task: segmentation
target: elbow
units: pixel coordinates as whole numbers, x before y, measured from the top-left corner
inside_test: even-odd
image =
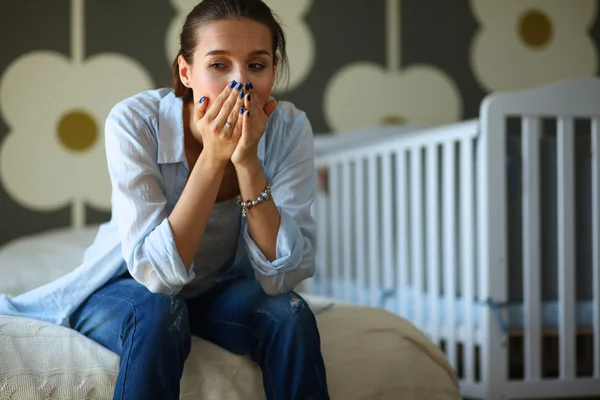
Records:
[[[146,282],[148,283],[144,283],[144,285],[151,293],[156,294],[174,295],[178,293],[178,291],[174,291],[173,289],[166,285],[162,283],[150,282]]]
[[[274,296],[286,293],[291,290],[287,290],[284,284],[286,272],[278,272],[272,275],[264,275],[258,272],[255,272],[255,275],[265,293],[270,296]]]
[[[138,263],[131,264],[131,268],[128,263],[128,269],[131,276],[139,283],[147,288],[151,293],[156,294],[176,295],[183,287],[186,284],[176,279],[167,279],[167,277],[159,274],[156,268],[150,262]]]
[[[128,268],[131,276],[134,279],[140,284],[147,288],[151,293],[156,294],[163,294],[170,295],[174,294],[172,287],[159,278],[154,270],[150,264],[142,266],[138,265]]]
[[[274,296],[287,293],[291,291],[287,291],[282,288],[280,289],[274,288],[271,286],[267,285],[263,285],[263,289],[265,293],[269,296]]]
[[[183,287],[192,280],[194,276],[193,272],[188,272],[181,261],[173,257],[166,257],[161,253],[152,250],[139,245],[131,253],[127,260],[127,265],[130,275],[139,283],[146,287],[151,293],[160,294],[175,295],[180,292]]]
[[[274,296],[289,293],[295,290],[295,289],[301,282],[314,276],[316,268],[314,264],[310,264],[306,266],[300,266],[292,270],[277,272],[275,275],[261,276],[259,274],[258,278],[264,291],[267,295]]]
[[[306,266],[297,270],[297,273],[293,280],[291,280],[290,285],[290,291],[295,289],[303,282],[311,278],[315,275],[316,269],[316,265],[312,262]]]

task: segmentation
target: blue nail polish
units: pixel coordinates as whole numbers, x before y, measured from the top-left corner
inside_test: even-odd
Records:
[[[243,108],[245,107],[241,107],[240,110],[240,114],[243,114],[245,109]]]
[[[251,100],[251,96],[249,93],[247,96],[247,100],[250,101]]]
[[[199,103],[202,104],[205,100],[205,96],[204,96],[200,99]]]
[[[246,83],[245,87],[246,91],[250,90],[250,83]]]
[[[240,92],[239,98],[242,99],[243,99],[244,95],[244,94],[243,90],[242,92]]]
[[[250,89],[253,89],[253,85],[250,81],[249,84]]]
[[[234,88],[237,82],[234,80],[230,83],[229,87],[231,88]]]
[[[236,88],[238,91],[242,89],[243,88],[243,84],[241,83],[239,83]]]

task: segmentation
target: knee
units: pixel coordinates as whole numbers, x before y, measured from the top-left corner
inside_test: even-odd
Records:
[[[137,324],[142,326],[143,329],[156,335],[162,340],[184,341],[187,342],[191,340],[188,312],[185,301],[179,296],[173,296],[164,294],[150,293],[144,301],[136,305],[134,315]]]
[[[298,331],[300,327],[309,329],[317,326],[313,313],[308,304],[304,299],[294,292],[272,296],[266,296],[256,309],[256,312],[261,315],[265,315],[274,323],[293,330]]]

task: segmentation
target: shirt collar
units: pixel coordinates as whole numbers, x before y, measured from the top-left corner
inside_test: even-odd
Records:
[[[159,107],[158,120],[158,149],[157,160],[158,164],[176,163],[185,161],[183,122],[182,119],[183,103],[182,98],[176,96],[172,90],[168,95],[161,99]]]

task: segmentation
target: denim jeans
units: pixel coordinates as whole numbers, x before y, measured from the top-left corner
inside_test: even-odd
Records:
[[[71,327],[119,355],[120,365],[113,399],[179,399],[180,385],[184,364],[191,347],[191,335],[202,337],[235,354],[248,355],[262,370],[266,398],[288,400],[328,399],[325,369],[320,349],[320,339],[314,315],[304,300],[294,292],[270,297],[264,293],[258,281],[249,279],[238,279],[221,282],[196,298],[189,299],[161,294],[154,294],[129,276],[114,278],[88,298],[70,318]]]

